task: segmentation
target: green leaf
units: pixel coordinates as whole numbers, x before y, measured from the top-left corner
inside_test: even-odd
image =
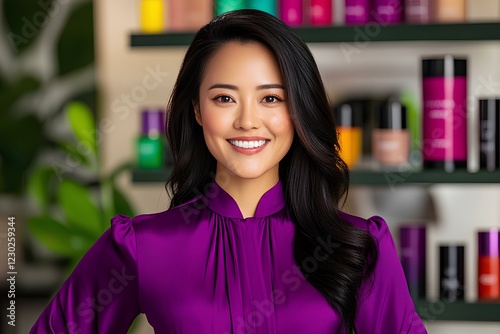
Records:
[[[115,184],[113,184],[113,200],[115,215],[118,214],[124,214],[130,217],[134,217],[134,211],[130,203],[121,191],[117,188]]]
[[[67,220],[68,226],[73,227],[81,231],[97,237],[101,235],[103,231],[101,224],[101,218],[99,210],[95,205],[92,200],[89,190],[80,184],[67,180],[63,180],[59,187],[58,191],[57,198],[63,210]]]
[[[32,172],[31,172],[28,178],[27,189],[29,196],[32,198],[39,210],[45,213],[48,209],[52,198],[50,190],[51,186],[51,181],[54,176],[54,170],[49,167],[39,167]]]
[[[65,141],[61,141],[57,143],[61,149],[66,152],[74,163],[79,165],[80,164],[90,167],[89,158],[88,160],[88,155],[86,155],[80,150],[76,147],[70,143]]]
[[[94,117],[91,109],[83,103],[79,102],[71,102],[66,107],[67,116],[75,136],[78,141],[77,147],[83,155],[92,154],[97,161],[96,133]]]
[[[85,252],[93,243],[95,241],[70,229],[62,223],[47,215],[42,216],[34,217],[29,218],[27,222],[30,231],[34,237],[50,250],[58,254],[71,257],[75,255]]]

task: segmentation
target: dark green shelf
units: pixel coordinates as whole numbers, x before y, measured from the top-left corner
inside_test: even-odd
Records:
[[[295,28],[295,31],[308,43],[352,43],[356,41],[362,43],[366,41],[381,42],[406,41],[471,41],[500,40],[500,22],[493,23],[471,23],[414,25],[408,24],[382,26],[374,24],[367,26],[342,26],[320,27],[307,27]],[[194,32],[168,32],[164,33],[153,34],[131,33],[130,43],[132,47],[154,47],[177,46],[186,46],[190,44],[194,36]]]
[[[165,183],[171,171],[170,167],[165,169],[157,170],[132,169],[132,182],[137,183],[145,183],[160,182]]]
[[[380,185],[395,186],[407,184],[493,184],[500,184],[500,171],[490,172],[483,171],[476,173],[469,173],[465,171],[458,171],[451,173],[440,171],[406,172],[386,172],[364,171],[351,171],[351,185]],[[155,170],[148,170],[132,169],[132,181],[135,183],[160,182],[165,182],[169,175],[171,169]]]
[[[490,322],[500,322],[500,303],[479,302],[475,303],[455,302],[451,303],[443,301],[434,301],[418,300],[414,302],[416,310],[422,320],[430,322],[433,321],[468,321],[473,322],[477,321]]]
[[[470,173],[466,171],[457,171],[450,173],[442,171],[435,171],[427,170],[425,171],[404,171],[400,172],[394,171],[381,172],[371,171],[351,171],[351,184],[356,185],[380,185],[395,186],[405,184],[500,184],[500,171],[491,172],[483,171],[475,173]]]

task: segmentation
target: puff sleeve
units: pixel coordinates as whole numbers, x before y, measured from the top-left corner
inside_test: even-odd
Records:
[[[123,215],[112,218],[111,226],[96,242],[84,256],[71,274],[63,284],[35,323],[29,334],[50,333],[56,334],[69,333],[126,333],[135,318],[140,312],[138,300],[138,282],[136,240],[132,220]]]
[[[362,286],[358,304],[358,311],[356,319],[356,327],[359,333],[386,334],[396,333],[421,334],[427,333],[422,321],[415,310],[414,304],[409,293],[406,281],[392,236],[386,223],[381,217],[375,216],[366,221],[368,230],[374,238],[378,247],[378,260],[371,280]]]

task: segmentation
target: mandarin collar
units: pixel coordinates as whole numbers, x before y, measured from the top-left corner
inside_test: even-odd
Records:
[[[235,200],[222,188],[213,180],[209,189],[204,195],[205,197],[205,202],[210,209],[222,216],[233,218],[244,219],[242,214]],[[277,183],[263,194],[258,203],[255,213],[253,217],[246,217],[249,218],[262,218],[278,212],[285,207],[285,201],[281,179]]]

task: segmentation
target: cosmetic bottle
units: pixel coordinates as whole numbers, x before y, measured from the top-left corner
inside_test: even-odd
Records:
[[[407,128],[407,114],[406,107],[402,105],[399,101],[393,100],[389,100],[380,105],[376,113],[376,123],[372,133],[372,153],[375,160],[383,166],[399,166],[408,162],[410,143],[410,134]]]
[[[480,169],[491,171],[500,169],[500,99],[479,99],[479,141]]]
[[[439,272],[439,283],[440,299],[444,301],[451,302],[464,300],[464,252],[465,246],[461,245],[441,245],[439,248],[440,259]]]
[[[309,10],[310,24],[314,26],[329,26],[333,24],[332,19],[333,13],[332,4],[332,0],[307,0],[309,4]]]
[[[370,19],[370,0],[345,0],[345,8],[344,12],[345,18],[345,25],[363,25],[368,23]]]
[[[493,228],[487,231],[482,231],[478,232],[478,300],[500,300],[500,257],[499,252],[500,242],[499,244],[500,230]]]
[[[246,8],[245,4],[245,0],[216,0],[215,3],[215,13],[216,15],[220,15],[226,12],[242,9]]]
[[[500,0],[474,0],[476,1],[468,0],[467,3],[467,12],[466,14],[468,22],[494,22],[500,20]]]
[[[277,16],[277,1],[275,0],[246,0],[247,8],[260,10],[268,13],[274,16]]]
[[[414,300],[417,299],[426,299],[426,227],[423,225],[412,225],[410,226],[402,226],[400,229],[400,254],[401,262],[407,282],[410,294]]]
[[[157,33],[162,31],[164,27],[164,19],[163,15],[164,11],[163,4],[163,0],[141,0],[141,28],[142,32],[147,33]]]
[[[408,23],[427,23],[431,22],[431,13],[432,9],[431,0],[405,0],[405,5],[404,9],[405,15],[405,21]]]
[[[280,19],[285,23],[290,26],[298,26],[302,25],[303,21],[303,0],[280,0]]]
[[[466,0],[434,0],[435,4],[434,21],[442,23],[455,22],[464,22],[466,19]]]
[[[467,167],[467,105],[466,101],[467,93],[467,60],[448,55],[441,58],[423,59],[422,66],[423,103],[422,132],[422,152],[424,169],[443,169],[448,172]]]
[[[373,10],[374,20],[383,26],[390,24],[398,24],[402,22],[403,18],[403,4],[402,0],[374,0],[374,6]]]
[[[347,102],[349,103],[344,103],[334,108],[334,115],[341,149],[340,154],[343,160],[346,162],[350,169],[355,166],[361,154],[362,148],[362,112],[363,114],[362,104],[358,102]]]
[[[170,12],[169,23],[170,30],[177,31],[196,31],[206,24],[212,19],[213,13],[213,9],[211,1],[201,0],[170,0]]]
[[[137,156],[138,168],[143,169],[160,169],[164,167],[165,159],[165,141],[164,137],[165,123],[165,115],[163,110],[159,109],[147,109],[142,111],[142,131],[140,136],[137,141]]]

